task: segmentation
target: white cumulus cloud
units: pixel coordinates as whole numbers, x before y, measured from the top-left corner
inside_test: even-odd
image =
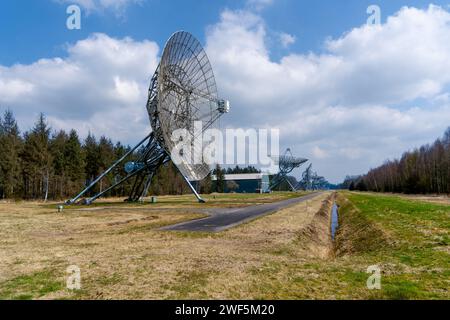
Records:
[[[280,36],[280,41],[281,43],[284,48],[288,48],[288,47],[296,42],[296,37],[290,34],[286,33],[280,33],[279,38]]]
[[[103,134],[132,143],[140,135],[145,136],[149,130],[149,123],[145,108],[149,80],[158,63],[158,45],[151,41],[136,42],[130,38],[116,39],[103,34],[93,34],[92,36],[68,47],[68,58],[42,59],[30,65],[15,65],[8,67],[0,67],[0,104],[3,108],[10,107],[14,112],[23,128],[31,127],[39,112],[44,112],[55,129],[63,129],[77,128],[84,136],[89,130],[99,136]]]
[[[319,147],[320,146],[316,146],[312,149],[312,153],[314,157],[314,158],[319,159],[324,159],[328,157],[328,155],[327,151]]]
[[[317,158],[315,168],[334,181],[338,181],[347,173],[361,173],[389,158],[398,156],[405,150],[439,137],[450,123],[450,112],[447,95],[450,84],[450,13],[444,8],[431,5],[425,10],[405,6],[380,26],[360,26],[335,39],[328,39],[324,44],[326,51],[322,54],[288,54],[278,61],[272,60],[266,42],[267,34],[265,21],[257,14],[246,11],[225,11],[216,25],[209,27],[207,35],[207,49],[216,72],[221,93],[233,101],[234,109],[230,117],[235,125],[254,127],[268,126],[281,128],[281,143],[292,148],[298,155]],[[317,144],[326,152],[329,157],[318,157]]]

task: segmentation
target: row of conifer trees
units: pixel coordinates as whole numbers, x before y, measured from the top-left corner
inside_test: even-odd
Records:
[[[102,136],[98,139],[90,133],[83,141],[79,136],[76,130],[66,131],[53,131],[43,114],[39,115],[32,129],[28,131],[21,133],[12,111],[7,109],[0,117],[0,199],[18,199],[61,200],[73,197],[118,159],[130,150],[130,146],[125,146],[119,142],[113,143],[111,139]],[[150,193],[156,195],[168,195],[183,194],[189,192],[188,187],[180,174],[173,164],[169,163],[159,169],[153,180]],[[109,174],[92,190],[91,194],[103,190],[126,175],[123,166],[119,166]],[[201,193],[222,192],[224,187],[223,177],[221,175],[218,182],[213,184],[210,176],[203,180],[198,187]],[[128,181],[105,196],[115,196],[126,197],[131,191],[133,180]],[[225,173],[242,173],[259,172],[255,167],[239,167],[223,169],[219,166],[214,170]],[[136,157],[135,153],[125,161],[133,161]]]
[[[76,131],[53,131],[48,124],[44,115],[40,114],[31,130],[21,133],[13,113],[8,109],[0,118],[0,199],[66,199],[73,196],[83,189],[85,185],[94,179],[117,159],[129,151],[129,146],[124,146],[120,142],[114,143],[108,138],[104,136],[97,139],[91,133],[82,141]],[[188,191],[187,186],[172,164],[161,167],[154,179],[151,192],[155,194],[182,194]],[[97,187],[93,192],[106,188],[120,177],[125,175],[123,167],[118,167],[116,171],[111,172]],[[110,192],[109,196],[126,196],[130,192],[132,181],[131,181]],[[210,192],[210,184],[207,178],[201,187],[203,192]],[[136,155],[130,157],[129,162]]]

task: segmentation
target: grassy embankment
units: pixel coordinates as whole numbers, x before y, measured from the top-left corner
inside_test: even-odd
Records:
[[[336,244],[337,248],[335,263],[340,266],[338,274],[352,292],[348,292],[349,297],[357,297],[391,299],[423,299],[450,298],[450,206],[446,205],[412,200],[399,196],[367,194],[355,194],[345,193],[339,196],[338,201],[341,206],[340,211],[340,222],[342,226],[338,232]],[[369,265],[379,265],[382,272],[382,289],[368,292],[360,285],[367,277],[364,267]]]

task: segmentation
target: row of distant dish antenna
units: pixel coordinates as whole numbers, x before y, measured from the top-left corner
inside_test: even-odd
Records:
[[[297,191],[296,186],[293,185],[289,179],[289,175],[292,171],[301,166],[308,161],[308,159],[302,158],[294,157],[290,149],[287,149],[282,156],[272,157],[274,163],[279,166],[279,172],[272,179],[269,188],[272,192],[284,182],[286,182],[291,190],[292,191]]]
[[[96,179],[78,195],[66,203],[69,204],[77,203],[107,175],[118,166],[123,165],[127,175],[123,178],[117,180],[114,184],[91,197],[85,198],[80,202],[89,204],[130,179],[134,179],[132,190],[129,196],[128,201],[137,201],[146,196],[154,176],[159,167],[170,161],[172,152],[175,147],[175,142],[171,139],[172,133],[179,129],[184,129],[189,137],[185,137],[186,145],[180,149],[180,141],[177,142],[177,151],[183,153],[183,148],[193,148],[195,139],[194,123],[202,122],[203,131],[215,126],[219,118],[230,111],[230,105],[228,101],[219,99],[214,74],[206,53],[197,39],[187,32],[182,31],[174,34],[168,41],[165,47],[159,64],[152,78],[149,90],[147,106],[152,132]],[[177,161],[176,166],[190,188],[200,202],[204,202],[191,182],[203,180],[210,172],[208,163],[193,164],[188,161]],[[137,161],[124,164],[125,160],[137,150],[139,155]]]
[[[329,186],[327,180],[312,170],[312,164],[310,164],[302,174],[301,180],[294,185],[290,178],[289,174],[294,170],[300,167],[309,160],[292,156],[291,150],[287,149],[283,155],[278,157],[272,157],[275,162],[279,167],[279,172],[272,179],[269,188],[272,191],[278,188],[283,182],[287,184],[288,188],[292,191],[305,190],[320,190],[325,189]]]
[[[302,174],[302,178],[298,183],[296,187],[295,186],[296,190],[319,190],[324,189],[328,187],[328,183],[327,181],[324,177],[320,176],[315,172],[312,169],[312,164],[310,164],[307,168]]]

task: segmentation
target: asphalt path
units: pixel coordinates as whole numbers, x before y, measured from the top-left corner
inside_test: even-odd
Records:
[[[314,198],[322,193],[313,193],[307,195],[277,202],[239,208],[231,208],[219,209],[209,212],[210,216],[205,218],[185,222],[163,228],[160,230],[183,231],[212,232],[219,232],[233,227],[280,210],[285,208]]]

